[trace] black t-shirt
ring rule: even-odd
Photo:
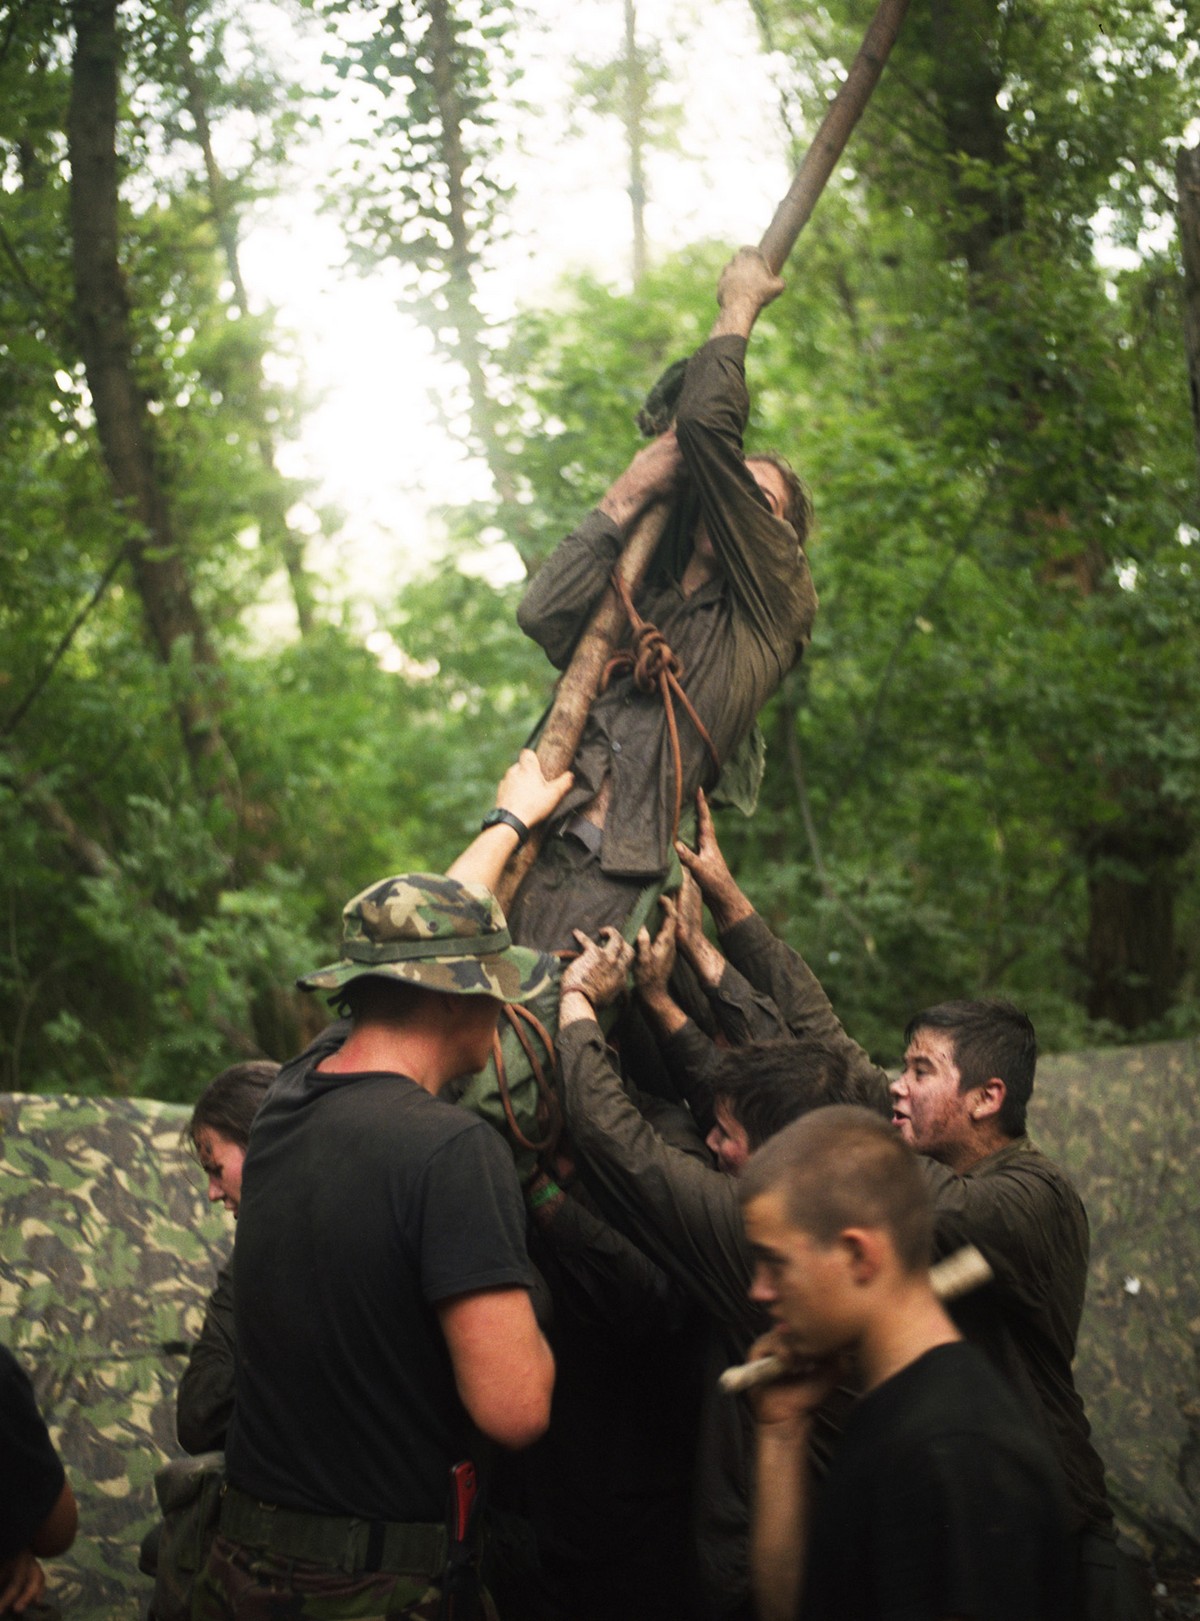
[[[1064,1564],[1063,1485],[1059,1469],[1005,1384],[975,1347],[962,1342],[936,1347],[865,1396],[854,1409],[814,1505],[800,1621],[943,1621],[950,1616],[978,1621],[1058,1621],[1069,1612]]]
[[[0,1563],[26,1548],[57,1502],[65,1482],[65,1472],[38,1409],[30,1380],[8,1348],[0,1346]]]
[[[498,1135],[481,1121],[395,1074],[325,1075],[298,1061],[280,1074],[256,1120],[246,1158],[235,1250],[236,1398],[226,1451],[229,1480],[258,1499],[306,1511],[384,1521],[441,1522],[451,1465],[472,1454],[473,1430],[456,1392],[452,1366],[435,1308],[440,1301],[496,1287],[530,1286],[532,1277],[524,1242],[524,1210],[510,1154]]]

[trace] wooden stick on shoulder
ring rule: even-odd
[[[947,1301],[965,1294],[989,1281],[993,1272],[982,1253],[973,1245],[967,1245],[949,1255],[930,1269],[930,1283],[939,1299]],[[728,1368],[719,1376],[718,1387],[724,1394],[734,1394],[780,1378],[787,1372],[787,1365],[783,1358],[772,1355]]]

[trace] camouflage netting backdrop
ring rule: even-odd
[[[1200,1043],[1193,1041],[1047,1057],[1039,1065],[1030,1119],[1031,1136],[1073,1177],[1088,1209],[1092,1241],[1088,1294],[1076,1370],[1119,1519],[1144,1544],[1182,1555],[1200,1576],[1200,1180],[1196,1171],[1200,1130]]]
[[[206,1297],[231,1236],[227,1218],[205,1205],[199,1173],[185,1163],[177,1144],[188,1110],[150,1102],[0,1095],[0,1337],[22,1357],[79,1496],[82,1530],[70,1555],[49,1565],[52,1594],[73,1621],[133,1620],[142,1613],[152,1584],[136,1570],[139,1539],[155,1521],[152,1474],[175,1447],[173,1401],[186,1343],[198,1332]],[[1200,1563],[1200,1195],[1193,1166],[1200,1108],[1200,1046],[1190,1042],[1045,1059],[1040,1069],[1031,1132],[1074,1176],[1089,1208],[1093,1236],[1091,1284],[1077,1371],[1122,1522],[1145,1543]]]
[[[47,1562],[50,1597],[72,1621],[135,1621],[144,1611],[153,1583],[136,1569],[140,1538],[158,1520],[152,1481],[164,1458],[179,1455],[174,1426],[174,1393],[219,1263],[231,1244],[232,1224],[223,1210],[208,1207],[200,1171],[180,1151],[180,1135],[191,1109],[156,1102],[0,1094],[0,1337],[24,1363],[79,1500],[81,1531],[65,1558]]]

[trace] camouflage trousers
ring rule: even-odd
[[[363,1572],[349,1574],[329,1566],[244,1546],[219,1533],[197,1584],[191,1621],[344,1621],[440,1621],[442,1601],[442,1587],[425,1573]],[[499,1621],[494,1606],[486,1592],[476,1613],[479,1621]]]

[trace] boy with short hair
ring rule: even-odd
[[[770,1309],[777,1326],[754,1350],[786,1357],[792,1374],[756,1396],[758,1437],[752,1558],[756,1593],[764,1621],[949,1621],[1057,1621],[1066,1611],[1061,1479],[1056,1465],[1008,1388],[979,1351],[964,1342],[928,1282],[933,1212],[915,1156],[880,1117],[863,1108],[833,1106],[807,1115],[778,1134],[749,1160],[739,1184],[755,1267],[751,1298]],[[846,1370],[852,1362],[862,1389],[820,1491],[810,1491],[807,1441],[813,1411]]]

